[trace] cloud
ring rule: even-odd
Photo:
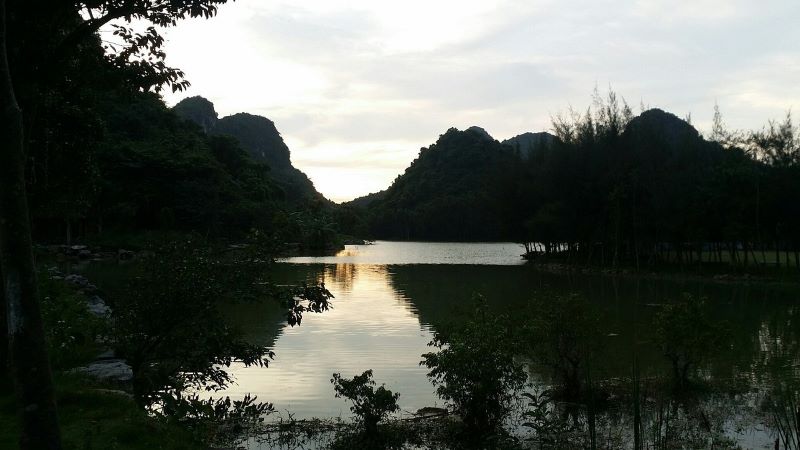
[[[273,2],[238,2],[221,7],[220,16],[209,21],[190,21],[168,31],[168,61],[184,69],[193,85],[188,93],[166,98],[173,103],[188,94],[208,96],[222,115],[245,111],[264,115],[275,121],[291,148],[293,160],[312,177],[324,194],[354,197],[367,193],[375,183],[388,183],[407,166],[420,147],[429,145],[449,127],[481,126],[500,139],[524,132],[548,129],[550,116],[572,105],[580,109],[589,104],[592,88],[611,86],[635,106],[641,101],[683,115],[691,111],[701,125],[711,116],[714,101],[719,101],[730,125],[753,129],[800,101],[797,63],[800,52],[800,3],[795,0],[642,0],[631,2],[607,0],[500,0],[492,2],[467,0],[410,0],[405,2],[310,0],[301,4],[281,0]],[[369,181],[336,185],[336,172]]]

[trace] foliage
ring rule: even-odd
[[[330,381],[334,385],[335,397],[340,398],[344,397],[352,403],[351,410],[363,422],[365,434],[374,436],[378,434],[377,424],[388,415],[399,410],[397,403],[400,393],[393,393],[382,385],[375,389],[375,383],[372,378],[373,373],[371,369],[350,379],[344,378],[338,373],[334,373]]]
[[[196,450],[207,448],[187,430],[173,423],[157,419],[141,409],[127,393],[111,389],[90,379],[86,379],[72,375],[57,374],[54,380],[57,398],[62,444],[64,449],[97,450],[122,449],[131,450]],[[0,394],[0,447],[5,449],[18,448],[19,424],[18,416],[14,410],[14,399],[10,391],[10,385],[3,384]]]
[[[301,325],[304,312],[322,313],[330,308],[330,299],[335,297],[326,288],[324,282],[319,285],[314,285],[310,286],[306,284],[299,286],[290,288],[283,292],[285,299],[284,305],[288,307],[287,322],[290,326]]]
[[[729,331],[727,325],[723,322],[713,320],[708,313],[703,299],[696,299],[686,293],[681,300],[664,306],[655,319],[655,340],[672,366],[674,381],[678,389],[687,389],[691,377],[711,356],[726,346],[729,340]]]
[[[769,424],[776,434],[784,449],[791,450],[795,450],[800,449],[800,394],[796,389],[792,389],[785,386],[777,386],[765,399],[763,405],[771,419]]]
[[[543,295],[537,296],[531,304],[529,316],[525,322],[523,341],[527,352],[536,362],[549,369],[556,382],[561,386],[561,395],[572,400],[579,399],[583,393],[583,382],[587,377],[587,370],[592,361],[598,359],[601,343],[600,323],[598,318],[589,308],[589,304],[580,296],[573,294],[564,296],[559,295],[549,296]]]
[[[212,248],[206,241],[196,240],[167,243],[151,253],[143,263],[141,273],[130,282],[126,290],[113,300],[113,331],[117,350],[132,366],[134,374],[134,389],[138,400],[144,404],[149,404],[175,392],[182,391],[190,387],[211,390],[223,388],[231,381],[227,369],[235,360],[247,365],[266,366],[273,355],[269,349],[246,342],[238,331],[227,324],[221,313],[221,307],[231,301],[255,300],[266,294],[260,280],[269,261]]]
[[[28,136],[29,167],[27,173],[35,235],[39,239],[82,239],[91,234],[107,232],[194,231],[213,236],[239,239],[252,228],[280,231],[285,242],[309,242],[307,246],[335,244],[335,227],[326,218],[332,205],[318,194],[306,176],[290,165],[288,149],[272,123],[266,118],[259,119],[249,135],[240,135],[235,124],[242,118],[230,117],[231,127],[208,133],[167,108],[160,97],[136,85],[158,83],[153,74],[134,75],[126,68],[107,60],[98,40],[89,38],[70,57],[72,63],[42,86],[31,87],[23,82],[21,102],[36,112],[36,121]],[[315,212],[290,219],[289,224],[280,223],[279,217],[297,210]],[[30,44],[27,28],[13,50],[19,53]],[[159,41],[149,30],[140,36],[124,34],[125,39]],[[311,201],[324,203],[318,213]],[[321,228],[311,223],[327,220]],[[257,149],[250,146],[255,142],[263,143]],[[305,229],[325,231],[315,234]]]
[[[562,418],[553,397],[553,391],[543,390],[539,392],[526,392],[522,394],[527,400],[527,407],[523,415],[523,426],[530,429],[535,434],[532,438],[540,448],[567,448],[575,438],[576,427],[568,421]]]
[[[485,435],[497,430],[509,413],[517,392],[524,386],[527,376],[520,363],[516,361],[509,316],[490,314],[483,298],[477,297],[473,314],[463,324],[444,333],[437,331],[430,345],[439,351],[424,354],[421,364],[430,369],[428,376],[437,388],[437,395],[446,401],[463,420],[467,431],[476,435]]]
[[[279,187],[287,201],[293,205],[301,205],[308,201],[321,200],[322,196],[317,192],[312,183],[305,174],[294,167],[290,160],[290,151],[272,121],[264,117],[245,113],[240,113],[224,117],[219,119],[212,103],[201,97],[190,97],[176,104],[172,110],[180,116],[197,124],[208,134],[234,138],[242,148],[246,150],[254,161],[268,165],[270,169],[270,175]]]
[[[104,222],[106,227],[173,230],[193,230],[241,238],[250,228],[272,229],[272,213],[277,207],[278,196],[277,189],[269,178],[267,167],[252,160],[234,139],[206,136],[168,111],[161,101],[153,96],[136,95],[120,103],[107,104],[105,121],[109,129],[109,139],[104,142],[99,157],[102,181],[101,195],[96,205],[96,219]]]
[[[55,280],[51,280],[48,273],[39,271],[42,317],[45,327],[49,353],[52,367],[57,370],[72,368],[93,358],[102,348],[100,342],[108,336],[109,329],[105,320],[90,313],[87,307],[87,300],[83,294],[77,293]]]
[[[172,395],[162,396],[159,406],[154,410],[155,416],[169,423],[173,423],[191,431],[197,441],[205,443],[213,447],[233,447],[259,431],[265,416],[273,412],[272,404],[256,402],[257,398],[246,394],[242,400],[232,400],[228,397],[220,398],[202,398],[197,394],[176,393]]]

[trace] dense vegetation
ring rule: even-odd
[[[295,243],[306,250],[331,250],[338,229],[383,238],[455,240],[514,239],[526,243],[529,257],[550,256],[592,263],[650,265],[665,261],[750,263],[769,264],[800,266],[800,205],[786,200],[800,197],[800,138],[790,118],[747,135],[725,132],[718,117],[711,141],[704,139],[690,124],[660,110],[647,110],[636,117],[612,95],[585,114],[554,121],[555,134],[523,134],[500,144],[480,128],[447,131],[385,191],[337,208],[317,193],[309,179],[291,164],[290,153],[272,121],[243,112],[219,119],[210,101],[195,96],[169,110],[157,93],[166,86],[179,91],[187,86],[180,71],[164,65],[163,40],[154,27],[138,33],[122,25],[111,25],[124,44],[120,50],[105,48],[96,31],[113,20],[147,20],[164,27],[186,17],[211,17],[224,0],[63,2],[57,6],[0,0],[0,96],[4,145],[0,170],[0,267],[3,277],[3,309],[0,372],[14,381],[17,397],[1,401],[21,415],[18,423],[3,417],[3,429],[20,429],[22,448],[61,448],[55,398],[70,412],[68,390],[51,382],[51,366],[62,372],[96,353],[100,337],[132,365],[132,401],[81,392],[77,397],[144,429],[154,423],[145,411],[161,418],[166,435],[176,423],[204,442],[223,442],[215,430],[231,421],[259,421],[271,408],[248,397],[240,401],[202,398],[191,391],[222,389],[232,381],[226,368],[232,364],[267,365],[273,354],[268,347],[247,342],[220,311],[226,302],[285,297],[289,325],[301,324],[303,312],[325,312],[331,295],[322,284],[278,290],[263,278],[282,243]],[[434,336],[435,351],[422,356],[440,395],[476,434],[487,435],[501,428],[514,399],[505,389],[521,390],[525,377],[508,345],[515,345],[504,316],[492,317],[479,308],[479,317],[462,329]],[[69,243],[123,233],[137,234],[156,231],[184,237],[141,254],[139,272],[110,301],[114,313],[102,318],[88,316],[84,299],[67,292],[49,296],[46,283],[35,271],[31,239]],[[589,365],[593,327],[588,319],[576,329],[558,327],[562,317],[580,317],[556,301],[530,321],[527,352],[561,378],[562,389],[580,402],[593,395]],[[698,304],[664,309],[659,334],[679,387],[686,387],[703,359],[722,345],[717,327],[697,312]],[[378,423],[397,408],[397,394],[373,385],[370,370],[350,381],[334,374],[335,393],[351,400],[369,435],[378,434]],[[64,442],[77,446],[73,424],[104,416],[71,411]],[[105,443],[117,443],[119,436],[109,435]],[[66,347],[70,353],[47,357]],[[129,425],[118,433],[137,433]],[[485,359],[473,361],[475,349]],[[590,413],[591,443],[595,440]]]
[[[294,167],[290,160],[290,152],[272,121],[264,117],[245,113],[239,113],[219,119],[212,103],[201,97],[189,97],[176,104],[173,111],[182,117],[199,124],[208,135],[233,136],[255,161],[267,164],[270,168],[270,175],[282,189],[283,196],[292,203],[300,203],[314,199],[324,200],[304,173]]]
[[[278,233],[282,241],[325,247],[334,244],[334,229],[310,229],[316,221],[326,225],[331,205],[318,193],[305,175],[291,165],[288,150],[271,122],[264,118],[242,114],[217,120],[210,103],[214,132],[204,130],[167,108],[159,96],[131,82],[123,71],[107,60],[98,40],[90,40],[82,48],[79,60],[57,79],[48,81],[48,89],[42,89],[35,100],[36,118],[29,126],[27,179],[34,236],[39,240],[69,242],[105,233],[135,233],[145,231],[194,231],[217,237],[238,238],[252,229]],[[316,242],[309,242],[311,236],[325,234]]]
[[[246,139],[208,133],[168,109],[158,94],[164,87],[179,91],[188,86],[180,70],[165,65],[164,40],[154,26],[168,27],[185,18],[212,17],[224,0],[154,2],[148,1],[61,2],[57,5],[0,0],[0,104],[3,144],[0,183],[0,270],[3,279],[0,378],[14,382],[20,447],[62,449],[55,399],[64,385],[53,386],[50,367],[63,371],[88,356],[80,353],[50,360],[47,347],[61,351],[74,340],[106,343],[135,366],[133,390],[140,407],[160,403],[156,413],[183,423],[227,425],[229,419],[258,418],[268,407],[249,398],[236,402],[184,396],[183,387],[221,387],[229,380],[225,368],[235,360],[248,364],[265,364],[271,353],[263,347],[249,345],[218,313],[223,301],[242,300],[244,291],[260,291],[259,299],[280,297],[282,293],[262,291],[272,286],[260,280],[282,243],[293,243],[293,248],[330,249],[336,236],[328,218],[330,205],[314,189],[310,182],[286,160],[276,173],[292,170],[300,189],[270,171],[266,148],[259,159],[246,151]],[[81,329],[88,306],[82,295],[70,309],[50,311],[46,294],[40,296],[44,276],[36,274],[32,240],[50,242],[94,241],[118,248],[133,242],[144,249],[145,239],[120,239],[124,236],[169,235],[172,246],[186,244],[179,253],[152,246],[143,255],[146,272],[130,281],[125,293],[109,299],[115,314],[100,321],[109,328],[102,334],[91,328]],[[291,324],[299,323],[304,311],[324,311],[329,293],[312,285],[286,292]],[[260,252],[242,260],[225,253],[233,248]],[[139,19],[155,25],[139,32],[128,26]],[[107,25],[113,32],[113,42],[99,37],[98,30]],[[137,411],[136,420],[147,427],[145,411]],[[80,446],[65,432],[63,443]],[[96,355],[100,349],[87,345],[88,355]],[[228,247],[230,240],[248,244]],[[113,445],[117,438],[110,436],[105,444]],[[244,266],[230,266],[235,261],[244,261]]]
[[[614,265],[624,263],[638,267],[665,262],[689,263],[697,261],[800,266],[800,206],[789,200],[800,196],[800,134],[788,115],[782,123],[771,122],[763,131],[745,133],[725,131],[718,110],[711,140],[707,140],[687,121],[658,109],[649,109],[636,116],[612,92],[606,100],[596,97],[594,106],[584,113],[554,119],[555,135],[527,133],[500,143],[476,127],[461,131],[450,128],[435,144],[421,150],[419,156],[385,192],[358,199],[345,206],[361,211],[360,231],[378,238],[432,240],[513,240],[526,243],[530,255],[557,256],[575,262]]]

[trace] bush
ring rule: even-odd
[[[155,416],[170,424],[175,424],[190,431],[198,442],[208,443],[212,448],[236,448],[243,441],[259,432],[265,416],[275,411],[271,403],[258,402],[256,397],[247,394],[240,400],[232,400],[228,397],[218,398],[202,398],[197,394],[174,393],[175,395],[162,397],[161,407],[153,410]]]
[[[332,375],[331,383],[333,383],[337,398],[346,398],[352,402],[351,411],[363,422],[365,434],[372,436],[377,435],[377,424],[390,413],[396,412],[399,408],[397,401],[399,394],[388,390],[382,385],[376,389],[374,387],[376,383],[372,380],[372,370],[368,370],[350,379],[343,378],[338,372]]]
[[[509,318],[504,315],[493,315],[488,312],[484,299],[478,296],[472,317],[460,326],[453,329],[446,336],[438,331],[429,345],[438,348],[437,352],[423,354],[421,364],[430,369],[428,376],[437,388],[437,395],[449,403],[456,414],[460,415],[470,432],[482,435],[496,431],[510,411],[517,392],[524,387],[527,375],[520,364],[515,361],[512,334],[509,327]]]
[[[525,338],[528,348],[528,353],[540,364],[550,369],[556,382],[561,385],[561,396],[574,400],[581,396],[587,368],[599,350],[600,340],[600,330],[598,318],[590,313],[588,305],[584,299],[576,295],[540,297],[533,302],[532,314],[525,327]]]
[[[51,280],[46,272],[40,272],[38,277],[41,296],[41,310],[47,336],[48,350],[53,368],[58,369],[64,369],[83,364],[90,360],[102,350],[101,342],[110,331],[106,320],[90,313],[87,307],[87,300],[85,296],[65,286],[62,282]]]
[[[729,340],[729,328],[724,322],[712,320],[707,314],[704,299],[695,300],[690,294],[685,294],[682,300],[676,303],[665,305],[655,319],[655,328],[656,342],[662,350],[665,356],[671,363],[675,383],[678,390],[687,388],[691,377],[701,364],[705,363],[712,355],[726,345]]]

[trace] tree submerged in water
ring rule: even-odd
[[[359,418],[363,425],[365,435],[373,437],[378,435],[378,423],[390,414],[400,410],[397,401],[400,395],[387,389],[382,385],[375,389],[375,382],[372,378],[374,372],[370,369],[350,379],[342,377],[340,373],[334,373],[330,381],[334,386],[336,398],[346,398],[352,403],[351,410]]]
[[[510,412],[517,393],[524,387],[528,375],[515,357],[514,340],[509,326],[510,320],[509,316],[490,313],[484,299],[478,295],[472,314],[463,324],[444,333],[437,331],[430,345],[438,351],[424,354],[421,364],[430,369],[428,376],[437,387],[436,391],[463,420],[466,432],[478,436],[483,436],[496,432]]]
[[[588,368],[596,357],[600,347],[600,330],[599,319],[589,311],[589,304],[580,296],[574,294],[563,296],[538,296],[532,303],[529,317],[524,326],[523,337],[524,351],[540,364],[549,369],[556,384],[560,385],[559,396],[573,400],[579,399],[584,392]]]
[[[655,319],[656,343],[662,350],[666,358],[670,361],[675,387],[680,390],[684,390],[689,387],[691,379],[698,369],[714,354],[729,344],[729,329],[725,322],[713,320],[708,314],[704,299],[696,299],[686,293],[681,300],[675,303],[665,305]]]

